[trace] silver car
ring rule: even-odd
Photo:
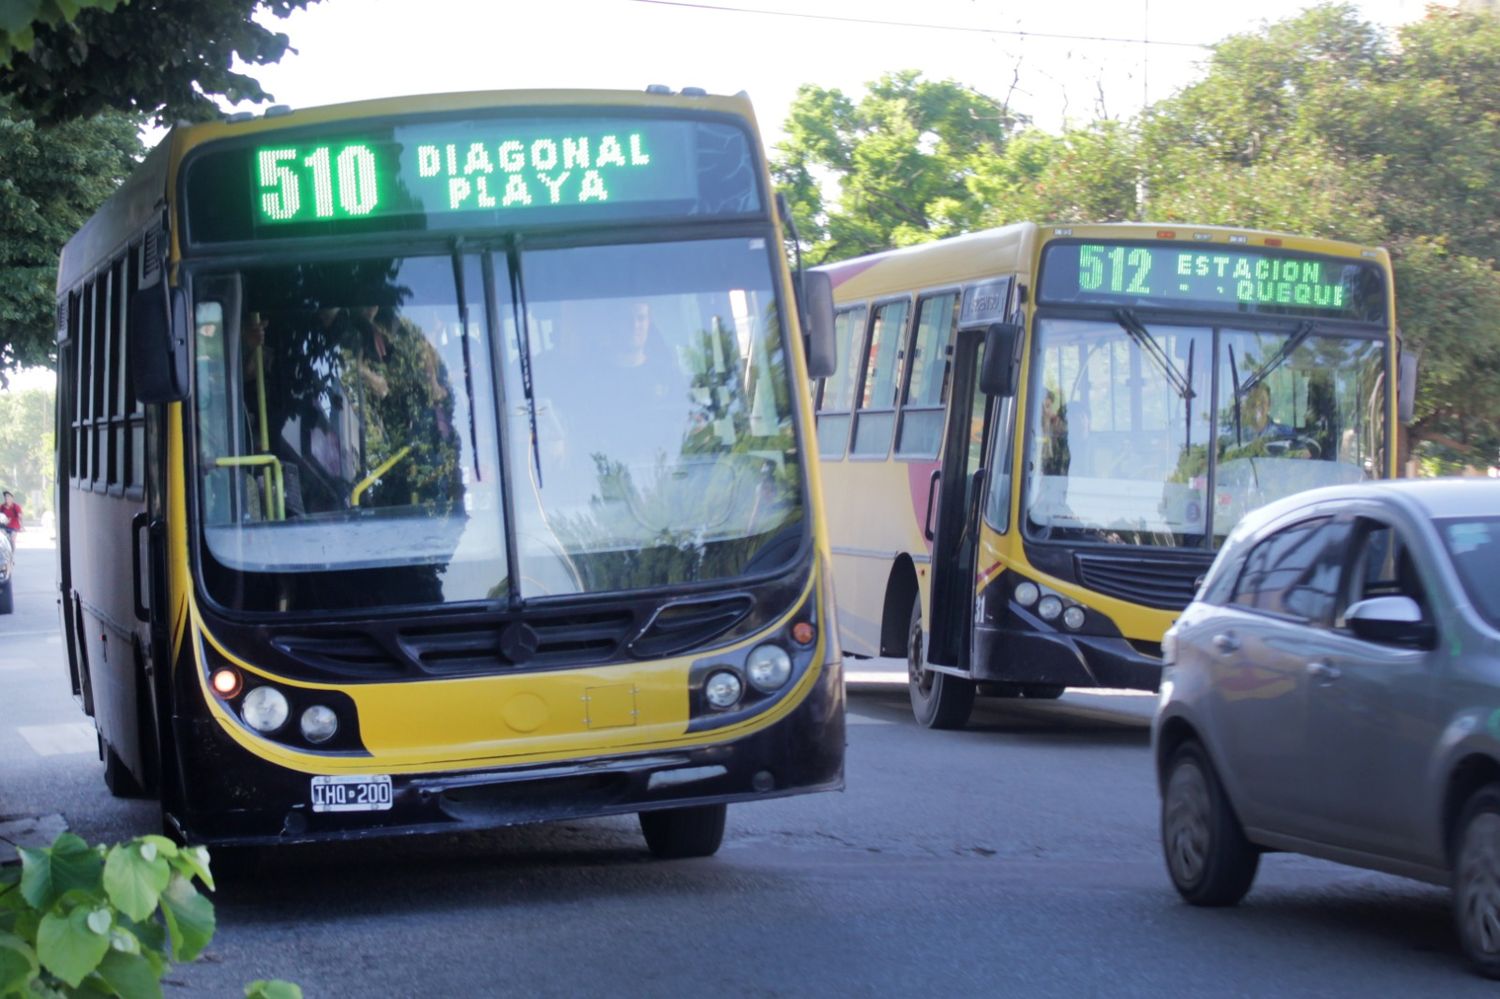
[[[1164,638],[1164,675],[1152,736],[1162,798],[1161,832],[1169,875],[1186,901],[1211,907],[1236,904],[1250,888],[1262,851],[1293,851],[1453,887],[1455,919],[1464,950],[1483,974],[1500,978],[1500,481],[1429,480],[1367,484],[1310,491],[1270,505],[1237,524],[1190,605]]]

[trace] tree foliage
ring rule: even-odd
[[[1413,440],[1437,444],[1464,460],[1493,462],[1500,442],[1500,131],[1500,18],[1436,7],[1392,37],[1344,5],[1326,5],[1218,44],[1202,79],[1127,122],[1100,120],[1054,134],[1034,128],[1014,132],[1019,120],[994,98],[904,74],[882,80],[857,104],[836,91],[802,88],[775,166],[818,259],[839,259],[872,250],[1004,223],[1152,220],[1280,230],[1388,246],[1395,261],[1399,320],[1407,347],[1422,358]],[[952,128],[933,142],[912,98],[930,88],[963,92],[958,119],[973,121],[978,109],[999,109],[992,135]]]
[[[164,124],[178,119],[207,120],[219,116],[215,95],[233,102],[271,100],[254,78],[233,69],[235,59],[251,67],[277,63],[288,49],[289,37],[261,26],[251,16],[261,9],[283,18],[315,0],[6,0],[6,19],[0,19],[0,60],[7,46],[12,49],[8,66],[0,74],[0,95],[10,95],[21,111],[44,122],[91,117],[107,110],[150,116]],[[24,14],[28,8],[36,12],[28,25]]]
[[[10,101],[0,97],[0,385],[6,370],[29,365],[50,366],[55,336],[55,294],[58,256],[64,244],[132,169],[141,151],[137,118],[117,112],[46,126],[15,112]]]
[[[33,388],[25,390],[0,393],[0,486],[12,492],[25,510],[27,522],[32,521],[50,507],[54,444],[54,393],[47,389]]]

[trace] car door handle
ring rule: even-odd
[[[1338,680],[1341,676],[1341,670],[1325,662],[1314,661],[1306,664],[1306,672],[1320,683],[1326,685]]]
[[[1216,650],[1222,653],[1232,653],[1239,650],[1240,646],[1240,641],[1231,633],[1221,633],[1214,636],[1212,640],[1212,644]]]

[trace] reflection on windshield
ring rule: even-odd
[[[728,577],[777,567],[796,551],[802,535],[801,486],[791,411],[788,369],[762,240],[738,240],[536,251],[524,255],[523,277],[534,401],[527,405],[514,320],[506,323],[510,439],[518,444],[510,453],[523,591],[542,594],[616,590]],[[520,447],[535,422],[534,448]]]
[[[1219,329],[1140,322],[1134,314],[1122,313],[1117,321],[1039,320],[1028,426],[1027,531],[1033,538],[1181,547],[1202,547],[1209,531],[1216,546],[1246,511],[1299,490],[1378,475],[1383,450],[1383,349],[1378,341],[1315,334],[1310,326],[1286,333]],[[1213,502],[1209,501],[1209,454],[1215,455]]]
[[[245,610],[302,610],[492,600],[633,589],[732,577],[777,569],[798,553],[805,531],[788,362],[771,284],[771,251],[762,239],[541,250],[491,258],[497,314],[486,312],[484,265],[478,256],[287,265],[197,277],[194,286],[197,483],[205,582],[218,602]],[[509,498],[501,489],[497,368],[505,381]],[[515,528],[517,552],[507,553],[507,515]]]
[[[247,595],[241,577],[223,577],[227,602],[302,608],[476,599],[506,576],[495,498],[498,463],[492,418],[482,416],[494,404],[486,367],[475,372],[470,358],[487,354],[464,343],[466,338],[482,343],[480,326],[462,328],[452,263],[447,257],[286,266],[200,279],[195,286],[199,488],[207,546],[218,568],[261,575]],[[317,575],[333,569],[361,573],[333,585]],[[477,266],[470,265],[469,289],[481,288]],[[483,316],[482,304],[470,302],[470,315]],[[490,516],[470,519],[476,508]]]

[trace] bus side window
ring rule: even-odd
[[[856,416],[852,455],[868,457],[885,457],[889,452],[894,434],[897,390],[901,382],[902,353],[900,347],[910,309],[910,299],[902,299],[884,303],[876,308],[871,328]]]
[[[861,348],[867,310],[864,305],[839,311],[835,319],[836,367],[834,374],[821,381],[816,416],[819,453],[823,459],[841,459],[846,453],[853,405],[855,382],[860,366],[854,359]]]
[[[940,447],[949,388],[952,346],[957,327],[958,296],[956,292],[927,298],[920,302],[908,362],[909,375],[903,399],[896,448],[898,457],[936,458]]]

